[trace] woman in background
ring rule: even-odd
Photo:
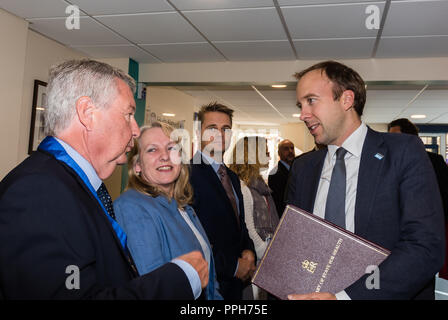
[[[218,290],[211,246],[198,218],[190,204],[193,196],[192,188],[189,182],[189,171],[187,165],[182,163],[182,151],[178,142],[169,138],[174,129],[166,123],[153,122],[151,126],[141,127],[141,135],[130,153],[128,161],[129,179],[127,190],[114,203],[114,208],[117,220],[128,236],[127,245],[140,274],[144,274],[153,270],[179,256],[195,250],[200,250],[209,266],[209,280],[208,285],[203,291],[204,298],[209,300],[222,299]]]
[[[271,191],[260,174],[260,169],[268,169],[269,155],[266,138],[262,137],[253,136],[243,138],[238,141],[233,151],[233,160],[229,168],[237,174],[241,181],[241,189],[243,196],[245,219],[246,225],[250,236],[254,243],[257,257],[259,263],[272,237],[279,222],[279,220],[274,201],[271,195]],[[267,294],[253,285],[254,299],[266,299]]]

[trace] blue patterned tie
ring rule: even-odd
[[[100,187],[97,191],[97,194],[107,211],[107,212],[112,219],[116,220],[114,211],[113,207],[113,203],[109,193],[108,192],[103,182]],[[125,254],[128,261],[133,271],[136,275],[138,275],[138,271],[127,246],[127,244],[124,249]]]
[[[346,187],[346,170],[344,157],[347,151],[341,147],[336,151],[336,162],[333,168],[327,199],[325,213],[325,219],[332,223],[337,225],[345,229],[345,209]]]
[[[97,191],[97,194],[100,200],[103,204],[107,211],[110,217],[115,220],[115,216],[113,207],[112,200],[103,182],[100,187]]]

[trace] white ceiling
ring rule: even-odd
[[[87,0],[0,0],[0,7],[30,22],[30,28],[67,46],[93,57],[102,58],[130,57],[141,63],[239,61],[276,61],[280,60],[421,57],[448,56],[448,0],[395,0],[379,1],[357,0]],[[235,119],[242,122],[279,124],[298,120],[291,118],[291,113],[296,113],[294,88],[276,91],[260,87],[259,91],[265,99],[250,86],[243,89],[202,87],[192,88],[178,87],[205,103],[213,99],[228,103],[236,109]],[[364,118],[367,122],[389,122],[395,117],[407,117],[414,113],[426,113],[428,118],[414,121],[420,123],[448,123],[448,90],[434,90],[430,85],[422,94],[418,94],[425,84],[405,90],[369,89]],[[80,30],[68,30],[64,24],[68,15],[65,11],[68,5],[78,5],[81,11]],[[366,28],[366,7],[373,5],[380,9],[381,24],[379,30]]]
[[[448,86],[444,84],[423,83],[419,84],[405,84],[383,83],[379,85],[369,81],[367,89],[367,101],[364,109],[363,120],[368,123],[387,123],[398,118],[408,118],[416,124],[448,124]],[[300,112],[296,105],[295,84],[289,83],[287,88],[281,89],[275,89],[265,86],[252,86],[244,85],[227,87],[223,86],[177,86],[176,88],[194,97],[198,106],[213,101],[217,101],[232,107],[235,111],[235,122],[242,124],[253,124],[269,126],[301,121],[291,116]],[[410,119],[413,114],[426,114],[426,119]]]
[[[94,57],[104,58],[122,56],[123,52],[141,63],[201,61],[287,60],[329,58],[418,57],[448,56],[448,0],[394,0],[390,1],[350,0],[147,0],[0,0],[0,7],[23,18],[30,22],[30,28],[51,38]],[[79,6],[82,17],[79,30],[68,30],[64,25],[68,15],[65,11],[70,4]],[[370,14],[366,13],[366,8],[372,5],[378,7],[382,22],[379,30],[366,28],[366,20]]]

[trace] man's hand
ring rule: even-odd
[[[313,292],[315,293],[303,294],[292,294],[288,295],[288,299],[291,300],[337,300],[335,295],[331,293],[327,293]]]
[[[243,281],[245,281],[251,278],[253,274],[256,269],[255,262],[255,256],[253,252],[249,250],[244,250],[242,253],[242,258],[238,258],[238,269],[236,275],[236,277]]]
[[[201,283],[201,287],[204,288],[207,286],[209,279],[208,265],[204,258],[203,257],[201,252],[197,251],[193,251],[191,252],[183,255],[176,258],[177,259],[179,259],[183,260],[191,265],[197,272],[199,276]]]
[[[242,253],[242,258],[247,260],[253,263],[255,263],[255,257],[254,253],[250,250],[244,250]]]

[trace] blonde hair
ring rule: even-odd
[[[265,154],[265,149],[261,150],[260,148],[266,148],[267,142],[264,137],[256,136],[246,137],[240,139],[236,144],[233,150],[232,159],[232,164],[228,167],[237,174],[240,179],[248,185],[255,181],[256,179],[261,178],[260,169],[263,165],[260,161],[259,157],[260,153]]]
[[[161,128],[164,134],[171,139],[171,134],[175,129],[171,126],[162,122],[155,122],[150,125],[141,127],[140,130],[141,131],[140,138],[135,141],[134,146],[130,152],[128,158],[128,170],[129,180],[126,189],[134,189],[144,194],[154,197],[160,196],[161,195],[166,197],[170,202],[171,198],[168,194],[155,185],[151,184],[135,172],[135,165],[140,159],[141,153],[140,155],[141,148],[140,146],[141,138],[146,130],[153,128]],[[187,205],[192,203],[193,195],[193,190],[191,185],[189,182],[189,168],[182,160],[180,174],[174,184],[173,198],[176,201],[179,208],[183,208]],[[174,141],[180,145],[181,138]],[[180,152],[184,153],[183,148],[180,148]]]

